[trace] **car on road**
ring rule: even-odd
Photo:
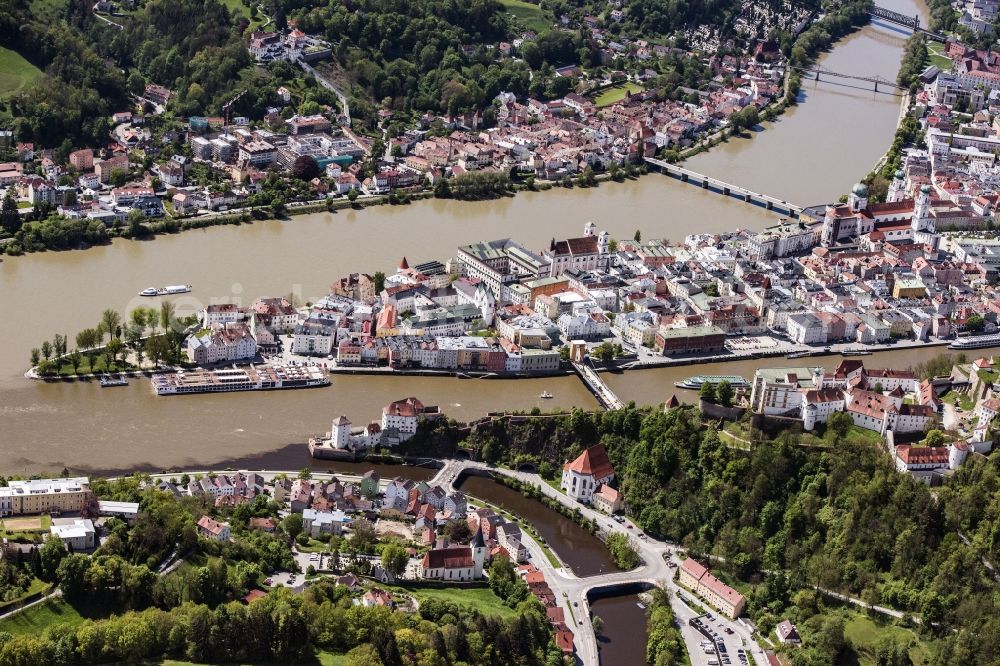
[[[274,583],[272,578],[266,578],[264,581],[264,585],[268,586],[272,586]]]

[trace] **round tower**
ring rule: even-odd
[[[811,431],[814,429],[817,417],[817,408],[815,404],[807,402],[803,410],[803,428],[807,431]]]

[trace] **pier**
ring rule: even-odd
[[[683,181],[700,185],[704,189],[713,191],[728,196],[781,213],[793,218],[797,218],[803,210],[802,206],[789,203],[774,196],[758,193],[743,187],[729,183],[659,159],[646,157],[645,162],[659,169],[663,173]]]
[[[605,409],[610,410],[617,410],[622,409],[626,406],[623,401],[606,385],[595,370],[582,362],[574,362],[573,366],[577,373],[589,389]]]

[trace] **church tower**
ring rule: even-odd
[[[588,221],[585,225],[583,233],[584,237],[593,237],[596,233],[596,224],[592,221]]]
[[[474,565],[473,579],[478,579],[482,577],[485,565],[487,549],[482,533],[482,527],[478,526],[470,544]]]
[[[911,222],[911,228],[915,231],[928,231],[933,233],[935,229],[934,222],[930,215],[931,193],[931,189],[930,185],[924,184],[920,189],[915,198],[913,216]]]
[[[901,170],[897,170],[894,175],[893,179],[890,184],[887,192],[886,201],[890,203],[894,203],[900,201],[905,198],[906,182],[905,173]]]
[[[852,212],[856,213],[866,208],[868,203],[868,187],[862,183],[856,183],[848,197],[848,203]]]

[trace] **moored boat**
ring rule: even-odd
[[[127,386],[129,382],[124,375],[108,375],[106,374],[101,376],[100,380],[100,387],[108,387]]]
[[[545,399],[550,399],[554,397],[551,393],[546,390],[541,393],[539,397]]]
[[[675,386],[691,390],[700,390],[703,384],[708,383],[713,385],[717,385],[727,381],[733,388],[747,388],[749,384],[746,379],[740,376],[710,375],[699,375],[690,377],[675,383]]]
[[[957,339],[948,346],[952,349],[976,349],[996,346],[1000,346],[1000,334],[990,334],[986,335],[973,336]]]

